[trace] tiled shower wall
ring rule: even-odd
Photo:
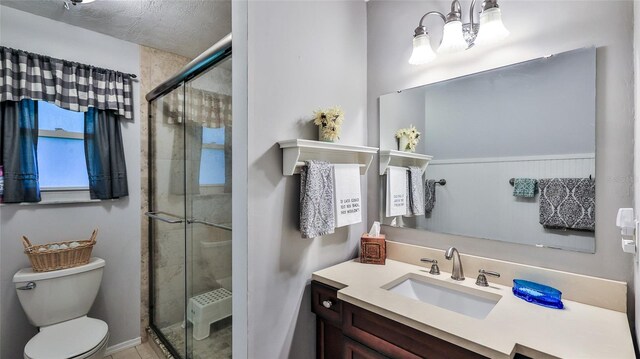
[[[141,142],[141,236],[141,338],[146,342],[146,329],[149,325],[149,266],[148,237],[149,222],[144,213],[148,211],[148,112],[148,104],[144,96],[165,80],[177,72],[189,62],[188,58],[145,46],[140,46],[140,90],[141,132],[140,136]]]

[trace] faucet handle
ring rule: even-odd
[[[500,274],[498,272],[483,270],[485,269],[481,269],[477,272],[479,272],[479,274],[476,281],[476,285],[486,287],[488,286],[488,282],[486,276],[487,275],[499,278]]]
[[[440,273],[440,271],[438,265],[438,261],[434,259],[426,258],[420,258],[421,262],[433,263],[432,264],[432,265],[429,273],[433,275],[439,275]]]

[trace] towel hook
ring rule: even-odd
[[[439,181],[435,181],[435,184],[438,184],[442,186],[445,186],[447,182],[445,179],[440,179]]]
[[[512,178],[509,180],[509,183],[512,187],[515,183],[515,180],[516,179]]]

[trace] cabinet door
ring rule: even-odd
[[[385,356],[357,342],[345,337],[344,342],[344,359],[388,359]]]
[[[344,346],[344,338],[341,329],[335,326],[329,322],[317,316],[316,325],[316,355],[317,359],[338,359],[342,357],[343,348]]]

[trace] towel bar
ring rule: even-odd
[[[305,162],[296,162],[296,167],[298,167],[305,166]],[[358,164],[359,167],[362,168],[366,167],[366,165],[364,164]]]
[[[514,177],[513,179],[512,177],[509,181],[509,183],[512,187],[514,185],[515,181]],[[589,179],[591,180],[593,179],[592,175],[589,175]]]

